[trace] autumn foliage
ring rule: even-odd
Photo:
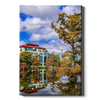
[[[58,68],[59,68],[59,63],[57,58],[52,54],[50,55],[49,56],[49,57],[46,61],[46,69],[47,71],[51,68],[50,67],[53,69],[54,67],[54,70]]]
[[[62,68],[58,68],[56,71],[56,77],[60,77],[64,75],[66,75],[70,77],[78,75],[82,74],[81,73],[81,68],[74,68],[73,71],[71,67],[60,67]]]
[[[27,71],[25,71],[21,70],[20,73],[23,77],[24,76],[27,74]]]
[[[64,59],[60,61],[60,66],[63,67],[71,67],[72,62],[71,61],[70,59],[64,58]]]
[[[35,71],[40,71],[40,69],[36,66],[40,65],[40,60],[39,62],[36,58],[33,62],[33,65],[31,65],[31,69],[33,69]]]
[[[60,76],[66,75],[66,68],[68,67],[61,67],[62,68],[58,68],[56,71],[56,77],[62,77]]]
[[[35,67],[35,65],[32,65],[31,68],[34,69]]]
[[[33,65],[38,66],[36,65],[40,65],[40,61],[39,61],[35,59],[33,63]]]
[[[60,24],[58,28],[55,24],[54,26],[54,22],[56,21],[52,21],[51,26],[51,28],[55,30],[56,33],[58,33],[59,39],[63,40],[65,44],[66,43],[69,44],[71,46],[71,50],[69,50],[65,51],[65,52],[62,56],[62,58],[68,57],[68,58],[70,57],[72,64],[73,69],[75,66],[75,58],[76,56],[81,54],[81,13],[76,13],[78,14],[74,13],[73,15],[68,15],[65,13],[61,13],[63,14],[59,14],[58,20],[55,22]]]
[[[24,69],[23,68],[27,70],[28,68],[26,63],[25,62],[21,63],[21,65],[20,70]]]
[[[69,83],[71,82],[66,83],[58,82],[60,83],[56,83],[57,87],[61,92],[61,94],[68,95],[80,95],[81,93],[81,85],[76,82],[74,83]],[[77,87],[78,87],[78,88],[77,89]]]
[[[40,76],[39,78],[40,72],[36,73],[32,73],[31,76],[32,84],[34,80],[34,83],[36,83],[40,81]]]

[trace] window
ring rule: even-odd
[[[38,53],[33,53],[33,55],[38,55]]]
[[[22,48],[20,48],[20,53],[22,50]]]
[[[27,50],[28,51],[31,49],[28,47]]]
[[[48,56],[47,54],[47,58],[50,58]]]
[[[44,56],[44,63],[46,63],[46,56]]]
[[[39,52],[41,52],[41,49],[38,49]]]
[[[46,55],[46,53],[43,54]]]
[[[45,48],[44,50],[43,48],[43,52],[46,52]]]
[[[40,56],[39,59],[39,60],[42,64],[43,60],[43,56]]]
[[[41,83],[42,85],[42,82],[38,82]],[[41,86],[40,84],[39,86]]]
[[[33,49],[32,50],[32,51],[36,51],[36,48],[35,48]]]
[[[39,55],[43,55],[43,53],[39,53]]]

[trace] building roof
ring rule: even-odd
[[[39,45],[31,43],[29,43],[21,46],[19,47],[21,48],[25,48],[29,47],[34,48],[46,49],[47,48],[39,47]]]

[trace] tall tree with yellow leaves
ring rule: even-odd
[[[62,56],[62,58],[65,58],[67,56],[68,58],[69,56],[72,62],[72,68],[74,68],[75,64],[75,57],[79,54],[81,54],[81,13],[75,13],[72,15],[68,15],[65,13],[61,13],[63,14],[59,14],[58,21],[57,19],[56,23],[60,24],[58,28],[55,24],[54,26],[54,22],[56,21],[52,21],[51,26],[51,28],[55,30],[55,32],[57,32],[60,40],[61,38],[64,42],[65,43],[70,44],[71,48],[71,50],[69,50],[65,51],[65,52]]]

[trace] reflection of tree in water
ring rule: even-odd
[[[54,83],[56,84],[58,89],[61,90],[61,94],[68,95],[81,95],[81,86],[80,82],[71,83],[71,82],[66,83],[62,83],[61,81],[58,83]]]
[[[31,72],[27,70],[23,71],[24,70],[20,70],[20,86],[25,87],[22,89],[26,89],[30,84],[30,83],[34,84],[33,83],[34,80],[34,83],[36,83],[40,81],[40,72],[39,71],[37,72]],[[23,75],[23,73],[24,73],[24,74]]]
[[[26,76],[26,75],[28,71],[26,69],[25,71],[21,70],[20,73],[23,77]]]
[[[36,74],[34,71],[31,75],[31,81],[34,81],[35,84],[36,83],[40,81],[40,72],[36,72]],[[32,82],[32,83],[33,83],[33,82]]]
[[[46,78],[47,78],[48,82],[52,83],[50,85],[51,85],[50,87],[52,91],[55,92],[54,87],[57,86],[58,89],[61,90],[61,93],[65,95],[81,95],[81,83],[75,81],[72,81],[73,78],[77,78],[77,75],[73,75],[73,78],[70,77],[71,79],[69,79],[70,82],[67,83],[63,83],[60,81],[60,83],[54,83],[57,82],[60,79],[60,76],[59,77],[56,77],[56,76],[58,73],[55,72],[53,73],[52,69],[51,71],[49,71],[46,73]],[[60,74],[60,73],[59,74]]]
[[[49,83],[50,81],[51,85],[50,83],[51,86],[50,87],[53,92],[55,92],[54,88],[55,86],[55,82],[59,80],[59,79],[60,78],[56,77],[56,73],[51,70],[52,71],[48,71],[46,74],[46,77]]]
[[[24,89],[29,86],[31,81],[30,78],[30,73],[27,71],[25,75],[23,77],[23,74],[20,74],[20,86],[24,87]],[[21,72],[22,72],[22,71],[21,70]],[[24,73],[24,72],[23,71],[23,73]]]

